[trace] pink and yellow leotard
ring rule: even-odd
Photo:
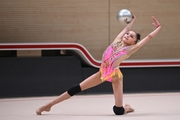
[[[105,81],[105,80],[110,82],[112,81],[112,77],[116,75],[120,78],[121,76],[122,78],[122,74],[120,70],[119,69],[119,65],[120,63],[117,65],[118,60],[122,60],[126,58],[127,56],[128,49],[127,45],[126,47],[120,47],[119,48],[118,43],[114,43],[112,44],[107,48],[103,54],[102,59],[102,63],[100,68],[101,76],[101,80],[104,81]]]

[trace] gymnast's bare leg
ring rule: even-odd
[[[122,107],[123,105],[123,77],[122,75],[119,79],[118,76],[117,75],[113,77],[112,83],[113,93],[114,91],[115,105],[117,107]],[[129,104],[125,104],[124,109],[124,114],[129,112],[133,112],[134,110]]]
[[[43,106],[36,110],[37,115],[41,115],[42,112],[45,111],[47,112],[50,111],[51,107],[58,103],[59,103],[72,97],[73,96],[69,95],[67,91],[65,92],[59,96],[55,99]],[[80,83],[80,86],[82,91],[87,89],[93,87],[102,83],[102,80],[100,78],[100,72],[98,72],[94,74],[89,77]]]

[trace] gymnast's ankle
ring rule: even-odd
[[[49,112],[51,108],[52,107],[45,105],[47,106],[43,106],[37,109],[36,112],[37,115],[42,115],[40,114],[44,111]]]

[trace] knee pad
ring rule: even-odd
[[[123,115],[125,110],[124,109],[123,107],[118,107],[114,106],[113,109],[114,113],[117,115]]]
[[[67,90],[69,91],[67,91],[70,96],[72,96],[80,92],[81,92],[81,88],[79,84],[75,85],[74,85]]]

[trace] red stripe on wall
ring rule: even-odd
[[[89,61],[92,66],[99,67],[101,63],[101,62],[94,59],[84,46],[81,45],[76,43],[18,43],[9,43],[5,44],[0,44],[0,50],[37,50],[54,49],[65,49],[69,50],[70,49],[74,50],[78,50],[82,52],[84,57]],[[143,67],[148,66],[146,67],[157,66],[180,66],[180,60],[169,60],[153,61],[155,60],[151,61],[147,60],[149,61],[135,61],[127,62],[125,61],[122,63],[121,64],[122,67]]]

